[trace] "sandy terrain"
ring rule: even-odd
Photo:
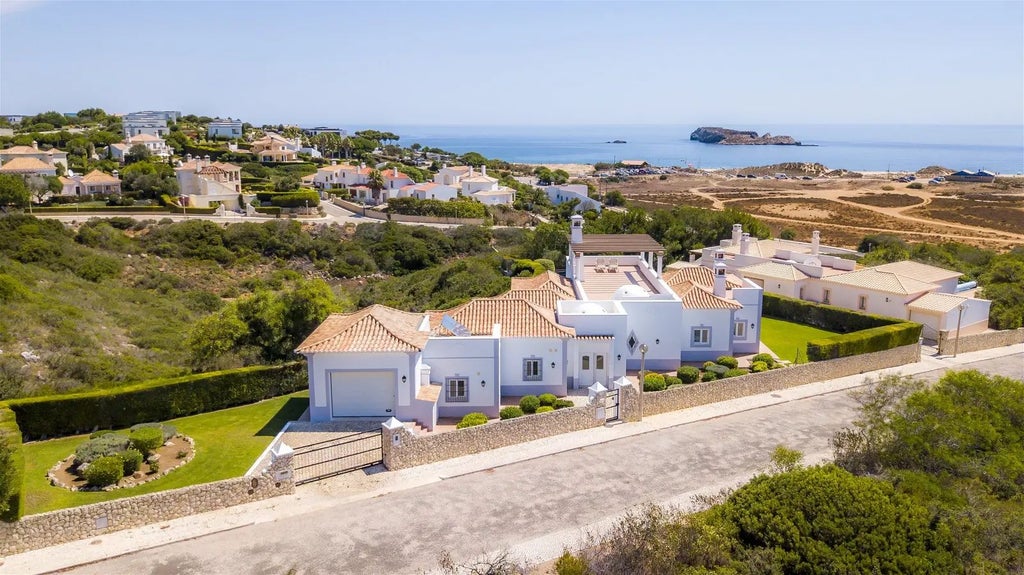
[[[571,176],[576,177],[588,175],[594,172],[594,167],[590,164],[580,164],[576,163],[562,164],[557,164],[552,163],[548,164],[519,164],[537,167],[546,167],[551,170],[555,170],[560,169],[568,172]]]
[[[879,233],[893,233],[913,242],[953,240],[988,248],[1005,249],[1024,244],[1024,178],[1001,178],[996,184],[952,183],[915,190],[903,183],[886,180],[884,172],[867,174],[862,178],[817,178],[813,180],[784,180],[733,178],[718,174],[678,174],[661,181],[657,176],[632,178],[627,182],[601,182],[602,192],[619,190],[631,201],[652,208],[685,205],[718,209],[734,208],[754,215],[771,226],[776,235],[785,228],[795,229],[798,239],[808,240],[812,230],[821,230],[825,241],[833,245],[855,247],[864,236]]]

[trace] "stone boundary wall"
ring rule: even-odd
[[[987,332],[969,335],[961,335],[958,345],[956,341],[955,332],[944,331],[939,333],[938,346],[938,355],[952,355],[955,347],[957,353],[964,352],[971,352],[1024,343],[1024,327],[1013,330],[1006,330]]]
[[[168,520],[293,493],[295,489],[292,479],[277,481],[268,473],[257,477],[242,477],[138,496],[26,516],[14,523],[0,522],[0,557],[6,556]]]
[[[557,435],[601,426],[605,424],[605,417],[598,417],[598,402],[583,406],[524,416],[448,432],[429,435],[415,435],[403,426],[393,429],[384,426],[382,439],[384,464],[391,471],[459,457]]]
[[[401,222],[414,223],[432,223],[449,224],[472,225],[481,225],[485,223],[485,220],[481,218],[453,218],[396,214],[390,214],[338,198],[334,198],[333,203],[345,209],[357,214],[361,214],[368,218]]]
[[[793,387],[881,369],[895,367],[920,361],[920,344],[913,344],[884,351],[798,365],[721,380],[677,386],[664,391],[643,393],[643,415],[649,416]]]

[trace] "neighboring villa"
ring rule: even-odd
[[[165,112],[146,111],[127,114],[122,117],[123,134],[126,140],[141,134],[146,134],[157,137],[162,138],[168,134],[169,130],[167,124],[168,120],[175,121],[181,113],[171,111]]]
[[[54,148],[47,150],[40,150],[37,143],[33,141],[31,146],[16,146],[0,150],[0,164],[6,167],[9,162],[16,160],[35,160],[39,162],[20,162],[11,167],[8,171],[20,170],[16,173],[29,173],[24,170],[43,172],[48,172],[41,175],[54,175],[58,164],[62,164],[65,171],[69,166],[66,152]],[[40,163],[47,167],[42,167]]]
[[[485,166],[481,166],[481,173],[476,175],[472,166],[469,166],[467,174],[459,179],[462,195],[471,197],[486,205],[512,205],[515,200],[515,190],[505,186],[501,186],[496,178],[487,175]]]
[[[303,130],[303,133],[311,137],[326,133],[334,134],[340,137],[346,137],[347,133],[344,129],[326,127],[320,126],[322,127],[316,127]]]
[[[19,157],[8,161],[0,165],[0,173],[11,174],[16,174],[24,176],[56,176],[56,168],[52,165],[32,157]]]
[[[990,301],[973,297],[975,283],[958,284],[961,273],[911,261],[896,262],[872,267],[859,267],[854,260],[861,255],[853,250],[820,245],[820,233],[814,230],[811,243],[775,239],[759,240],[743,232],[740,223],[733,226],[731,239],[722,241],[720,245],[693,251],[704,266],[710,267],[724,264],[729,271],[758,284],[767,292],[868,313],[914,321],[924,325],[922,336],[929,341],[937,341],[940,332],[952,332],[958,328],[963,335],[987,330]]]
[[[603,207],[601,203],[590,198],[588,194],[588,187],[584,184],[569,184],[565,185],[553,185],[545,187],[544,190],[553,205],[558,205],[575,200],[579,202],[574,208],[574,212],[579,213],[591,209],[600,212]]]
[[[301,138],[292,139],[286,138],[276,133],[270,132],[266,132],[264,137],[254,141],[251,145],[251,151],[257,158],[258,162],[293,162],[298,161],[298,152],[302,149]]]
[[[620,381],[629,369],[675,370],[683,361],[698,362],[725,354],[757,353],[760,336],[761,289],[749,281],[727,276],[723,264],[713,272],[691,264],[679,264],[662,270],[663,247],[646,235],[583,235],[583,217],[575,215],[572,222],[566,278],[550,272],[532,278],[513,278],[510,291],[497,297],[474,299],[450,310],[412,313],[376,305],[348,314],[332,314],[295,350],[308,358],[311,421],[325,421],[341,417],[394,417],[433,429],[439,417],[459,417],[474,410],[496,417],[503,397],[547,393],[565,395],[568,389]]]
[[[112,144],[110,147],[110,152],[111,158],[123,163],[132,146],[139,145],[145,146],[152,156],[166,159],[172,155],[172,150],[167,145],[165,140],[157,136],[143,133],[129,138],[124,142]]]
[[[245,207],[239,204],[240,198],[247,205],[255,195],[241,195],[241,167],[232,164],[219,162],[211,162],[209,155],[201,159],[187,154],[186,161],[175,168],[176,175],[183,204],[195,207],[210,207],[210,202],[219,202],[228,210],[240,210]]]
[[[15,114],[5,114],[1,116],[11,125],[16,125],[22,122],[27,116],[23,115]]]
[[[417,199],[424,200],[429,199],[443,201],[448,201],[456,199],[459,195],[459,189],[454,187],[433,182],[427,182],[423,183],[411,184],[401,187],[397,197],[413,197]]]
[[[72,174],[67,177],[59,178],[63,186],[60,195],[65,196],[79,196],[89,194],[110,194],[117,195],[121,193],[121,182],[116,171],[111,175],[98,170],[94,170],[83,176]]]
[[[240,139],[243,135],[243,123],[239,120],[226,119],[226,120],[218,118],[212,121],[208,125],[208,132],[207,137],[210,139],[224,138],[229,139]]]
[[[350,190],[354,198],[364,202],[374,204],[386,202],[391,198],[404,197],[410,197],[412,192],[408,187],[414,184],[412,178],[395,168],[380,170],[384,183],[384,188],[376,192],[368,187],[370,175],[374,169],[363,164],[357,166],[342,164],[332,161],[331,165],[320,168],[314,176],[313,185],[318,189],[327,189],[342,188]]]

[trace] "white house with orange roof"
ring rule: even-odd
[[[56,176],[56,169],[53,165],[33,157],[16,157],[12,159],[4,162],[0,167],[0,173],[11,174],[16,174],[24,176]]]
[[[67,153],[58,149],[54,148],[47,150],[40,150],[36,142],[32,142],[32,146],[15,146],[0,150],[0,165],[7,164],[9,161],[17,159],[34,159],[50,166],[55,169],[58,164],[62,164],[65,171],[69,168]],[[27,167],[31,164],[22,164]]]
[[[60,194],[64,196],[78,196],[92,194],[106,194],[119,195],[121,191],[121,181],[116,173],[108,174],[98,170],[94,170],[84,175],[72,175],[59,178],[63,187]]]
[[[243,196],[241,185],[241,167],[229,163],[210,161],[210,157],[199,158],[188,155],[185,162],[181,163],[174,169],[179,186],[179,194],[185,204],[194,207],[210,207],[211,202],[218,202],[228,210],[240,210],[245,208],[238,203],[240,195],[246,205],[256,196],[249,194]]]
[[[433,182],[425,182],[406,185],[400,189],[397,197],[411,197],[422,200],[433,199],[431,200],[448,201],[453,200],[459,196],[459,192],[458,188]]]
[[[143,145],[149,152],[153,156],[166,159],[171,156],[172,152],[163,138],[149,134],[143,133],[131,137],[123,142],[113,144],[109,147],[111,158],[122,163],[125,161],[125,156],[134,145]]]
[[[450,166],[444,165],[434,176],[433,181],[439,184],[457,187],[461,187],[461,179],[471,174],[472,170],[471,166]]]
[[[468,173],[459,179],[462,195],[473,198],[486,205],[512,205],[515,200],[515,189],[500,185],[498,179],[487,175],[485,166],[481,166],[479,174],[475,173],[473,167],[469,166]]]
[[[722,265],[711,275],[692,265],[673,266],[663,275],[661,265],[662,246],[646,235],[582,236],[582,217],[574,216],[567,278],[550,271],[532,278],[512,278],[511,289],[499,297],[475,299],[449,310],[412,313],[375,305],[351,314],[332,314],[295,350],[308,358],[311,421],[325,421],[341,417],[394,417],[433,429],[438,417],[459,417],[474,410],[496,417],[503,396],[549,393],[565,395],[570,388],[584,388],[600,382],[610,388],[625,377],[627,369],[675,370],[683,361],[699,361],[758,349],[761,289],[752,283],[726,275]]]
[[[301,138],[290,139],[273,132],[266,132],[264,137],[256,140],[251,143],[251,153],[254,154],[259,162],[291,162],[298,161],[298,152],[302,149]]]

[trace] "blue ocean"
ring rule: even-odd
[[[696,125],[490,126],[371,126],[375,129],[392,131],[401,137],[400,143],[406,146],[417,143],[458,153],[477,152],[487,157],[520,163],[587,163],[644,160],[654,165],[708,168],[737,168],[788,162],[817,162],[832,168],[872,171],[914,171],[930,165],[938,165],[953,169],[987,170],[1004,174],[1024,173],[1024,125],[995,126],[991,125],[728,125],[723,127],[792,136],[804,146],[728,146],[704,144],[688,140]],[[622,139],[624,144],[607,143]]]

